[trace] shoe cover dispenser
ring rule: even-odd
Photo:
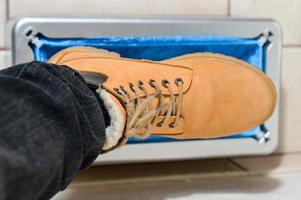
[[[241,59],[255,66],[267,74],[273,81],[279,93],[280,54],[281,48],[281,32],[279,26],[271,20],[228,20],[166,19],[162,20],[158,19],[81,19],[47,18],[25,18],[17,22],[13,30],[13,63],[16,64],[34,59],[46,62],[53,55],[63,49],[74,46],[89,46],[116,52],[125,57],[139,59],[148,59],[158,61],[189,53],[202,52],[209,52],[223,54]],[[166,160],[218,157],[267,154],[275,149],[278,142],[278,126],[279,110],[277,105],[273,116],[264,124],[251,130],[226,138],[194,140],[179,140],[166,137],[152,136],[144,140],[130,138],[125,146],[111,153],[103,155],[98,159],[98,163],[113,163],[143,161]]]

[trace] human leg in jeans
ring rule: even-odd
[[[36,62],[32,62],[11,67],[0,71],[0,200],[8,199],[23,200],[48,199],[68,185],[78,170],[89,166],[98,155],[104,142],[106,123],[109,119],[102,104],[78,73],[67,67],[59,67],[55,65]],[[107,115],[107,121],[103,118]]]

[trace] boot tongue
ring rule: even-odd
[[[126,111],[118,99],[111,93],[104,89],[98,89],[97,92],[102,101],[103,101],[104,105],[108,112],[110,116],[110,124],[106,129],[106,137],[105,142],[103,148],[104,151],[112,148],[118,145],[118,144],[124,133],[125,126],[126,122]]]

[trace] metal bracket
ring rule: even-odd
[[[29,26],[23,33],[23,34],[27,40],[28,43],[37,44],[38,44],[39,40],[38,36],[37,38],[38,32],[34,31],[32,27],[33,26]]]

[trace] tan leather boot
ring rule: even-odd
[[[179,57],[159,63],[145,60],[139,60],[120,58],[118,54],[106,51],[90,48],[79,47],[67,49],[55,55],[48,61],[57,64],[66,65],[79,71],[86,76],[94,77],[98,75],[107,77],[106,81],[101,85],[101,89],[98,91],[106,106],[112,119],[110,129],[106,131],[107,139],[104,149],[106,151],[126,142],[127,138],[131,136],[144,138],[152,134],[182,139],[203,138],[214,138],[228,136],[249,130],[261,124],[271,116],[276,103],[276,94],[273,84],[267,76],[256,68],[242,61],[221,55],[211,54],[193,54]]]

